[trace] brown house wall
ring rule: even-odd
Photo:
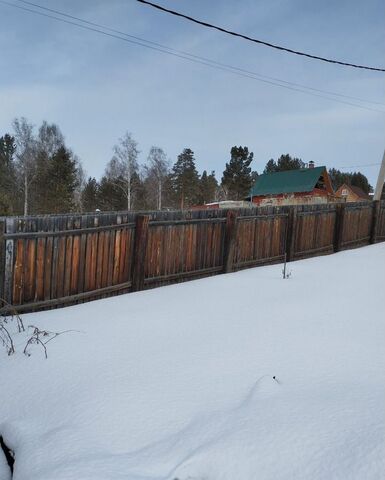
[[[298,192],[291,194],[284,194],[270,195],[256,196],[252,198],[253,203],[259,206],[265,206],[272,205],[270,206],[291,205],[304,205],[333,203],[337,201],[336,197],[334,195],[330,195],[327,191],[319,189],[315,189],[310,192]]]

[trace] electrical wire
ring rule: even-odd
[[[243,72],[236,67],[226,66],[217,62],[209,63],[210,59],[204,60],[197,56],[187,56],[166,47],[168,50],[155,46],[153,41],[151,46],[149,41],[143,40],[138,41],[130,38],[140,38],[131,36],[127,38],[117,34],[107,32],[100,29],[105,27],[96,28],[87,25],[83,25],[70,20],[58,17],[8,2],[4,0],[0,0],[0,3],[21,10],[52,19],[87,30],[130,43],[135,45],[140,46],[166,54],[196,63],[251,79],[267,84],[306,94],[347,105],[352,107],[359,108],[384,114],[385,111],[365,106],[315,93],[298,88],[293,87],[257,77],[256,74]],[[80,22],[93,23],[84,20],[79,19]],[[129,36],[127,33],[123,35]]]
[[[154,3],[146,0],[137,0],[137,2],[144,4],[161,11],[187,20],[205,27],[217,30],[221,32],[259,44],[282,51],[293,54],[329,63],[361,69],[374,71],[385,72],[385,68],[372,67],[345,62],[327,58],[299,51],[284,47],[241,34],[197,19],[173,10],[166,8]]]
[[[367,164],[358,165],[348,166],[340,166],[334,167],[332,168],[348,169],[357,168],[368,167],[372,167],[376,166],[381,165],[381,162],[377,163]]]
[[[15,0],[21,3],[25,4],[78,21],[96,27],[136,40],[164,49],[168,50],[175,53],[211,63],[218,66],[231,69],[237,71],[265,79],[305,89],[316,92],[339,97],[382,106],[385,106],[385,104],[380,102],[365,99],[353,96],[310,87],[293,82],[291,82],[274,77],[263,75],[259,73],[234,66],[229,64],[218,62],[209,58],[196,55],[180,50],[175,49],[164,45],[135,36],[129,34],[125,32],[100,24],[86,20],[76,16],[72,15],[25,0]]]

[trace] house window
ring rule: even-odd
[[[348,194],[348,190],[346,189],[342,189],[342,194],[343,196],[347,196]]]

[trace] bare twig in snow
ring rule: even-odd
[[[7,351],[8,356],[12,355],[15,351],[14,344],[11,336],[9,332],[2,322],[1,324],[0,322],[0,336],[1,340]]]

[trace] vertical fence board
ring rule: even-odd
[[[5,269],[5,253],[6,249],[5,244],[6,242],[4,237],[6,230],[6,225],[5,220],[0,219],[0,306],[2,305],[2,301],[1,300],[4,299],[4,291]]]
[[[233,269],[234,258],[235,252],[235,246],[237,235],[237,215],[235,211],[232,210],[228,211],[226,221],[225,240],[224,263],[223,261],[224,268],[224,272],[227,273],[231,272]]]
[[[14,239],[6,239],[5,256],[5,263],[4,286],[4,300],[9,304],[13,304],[13,279],[14,257]],[[6,218],[6,233],[13,233],[15,230],[15,220],[11,218]]]
[[[132,279],[132,290],[135,291],[143,290],[144,286],[145,272],[147,245],[149,227],[149,221],[150,217],[146,216],[138,215],[136,222],[135,232],[134,255],[134,259]]]
[[[341,247],[343,239],[344,227],[346,228],[345,221],[344,223],[345,217],[345,204],[341,204],[336,206],[336,212],[335,231],[334,238],[334,252],[339,252],[341,249]]]
[[[290,261],[294,258],[295,250],[297,226],[297,207],[290,207],[287,221],[286,236],[286,257],[287,261]]]

